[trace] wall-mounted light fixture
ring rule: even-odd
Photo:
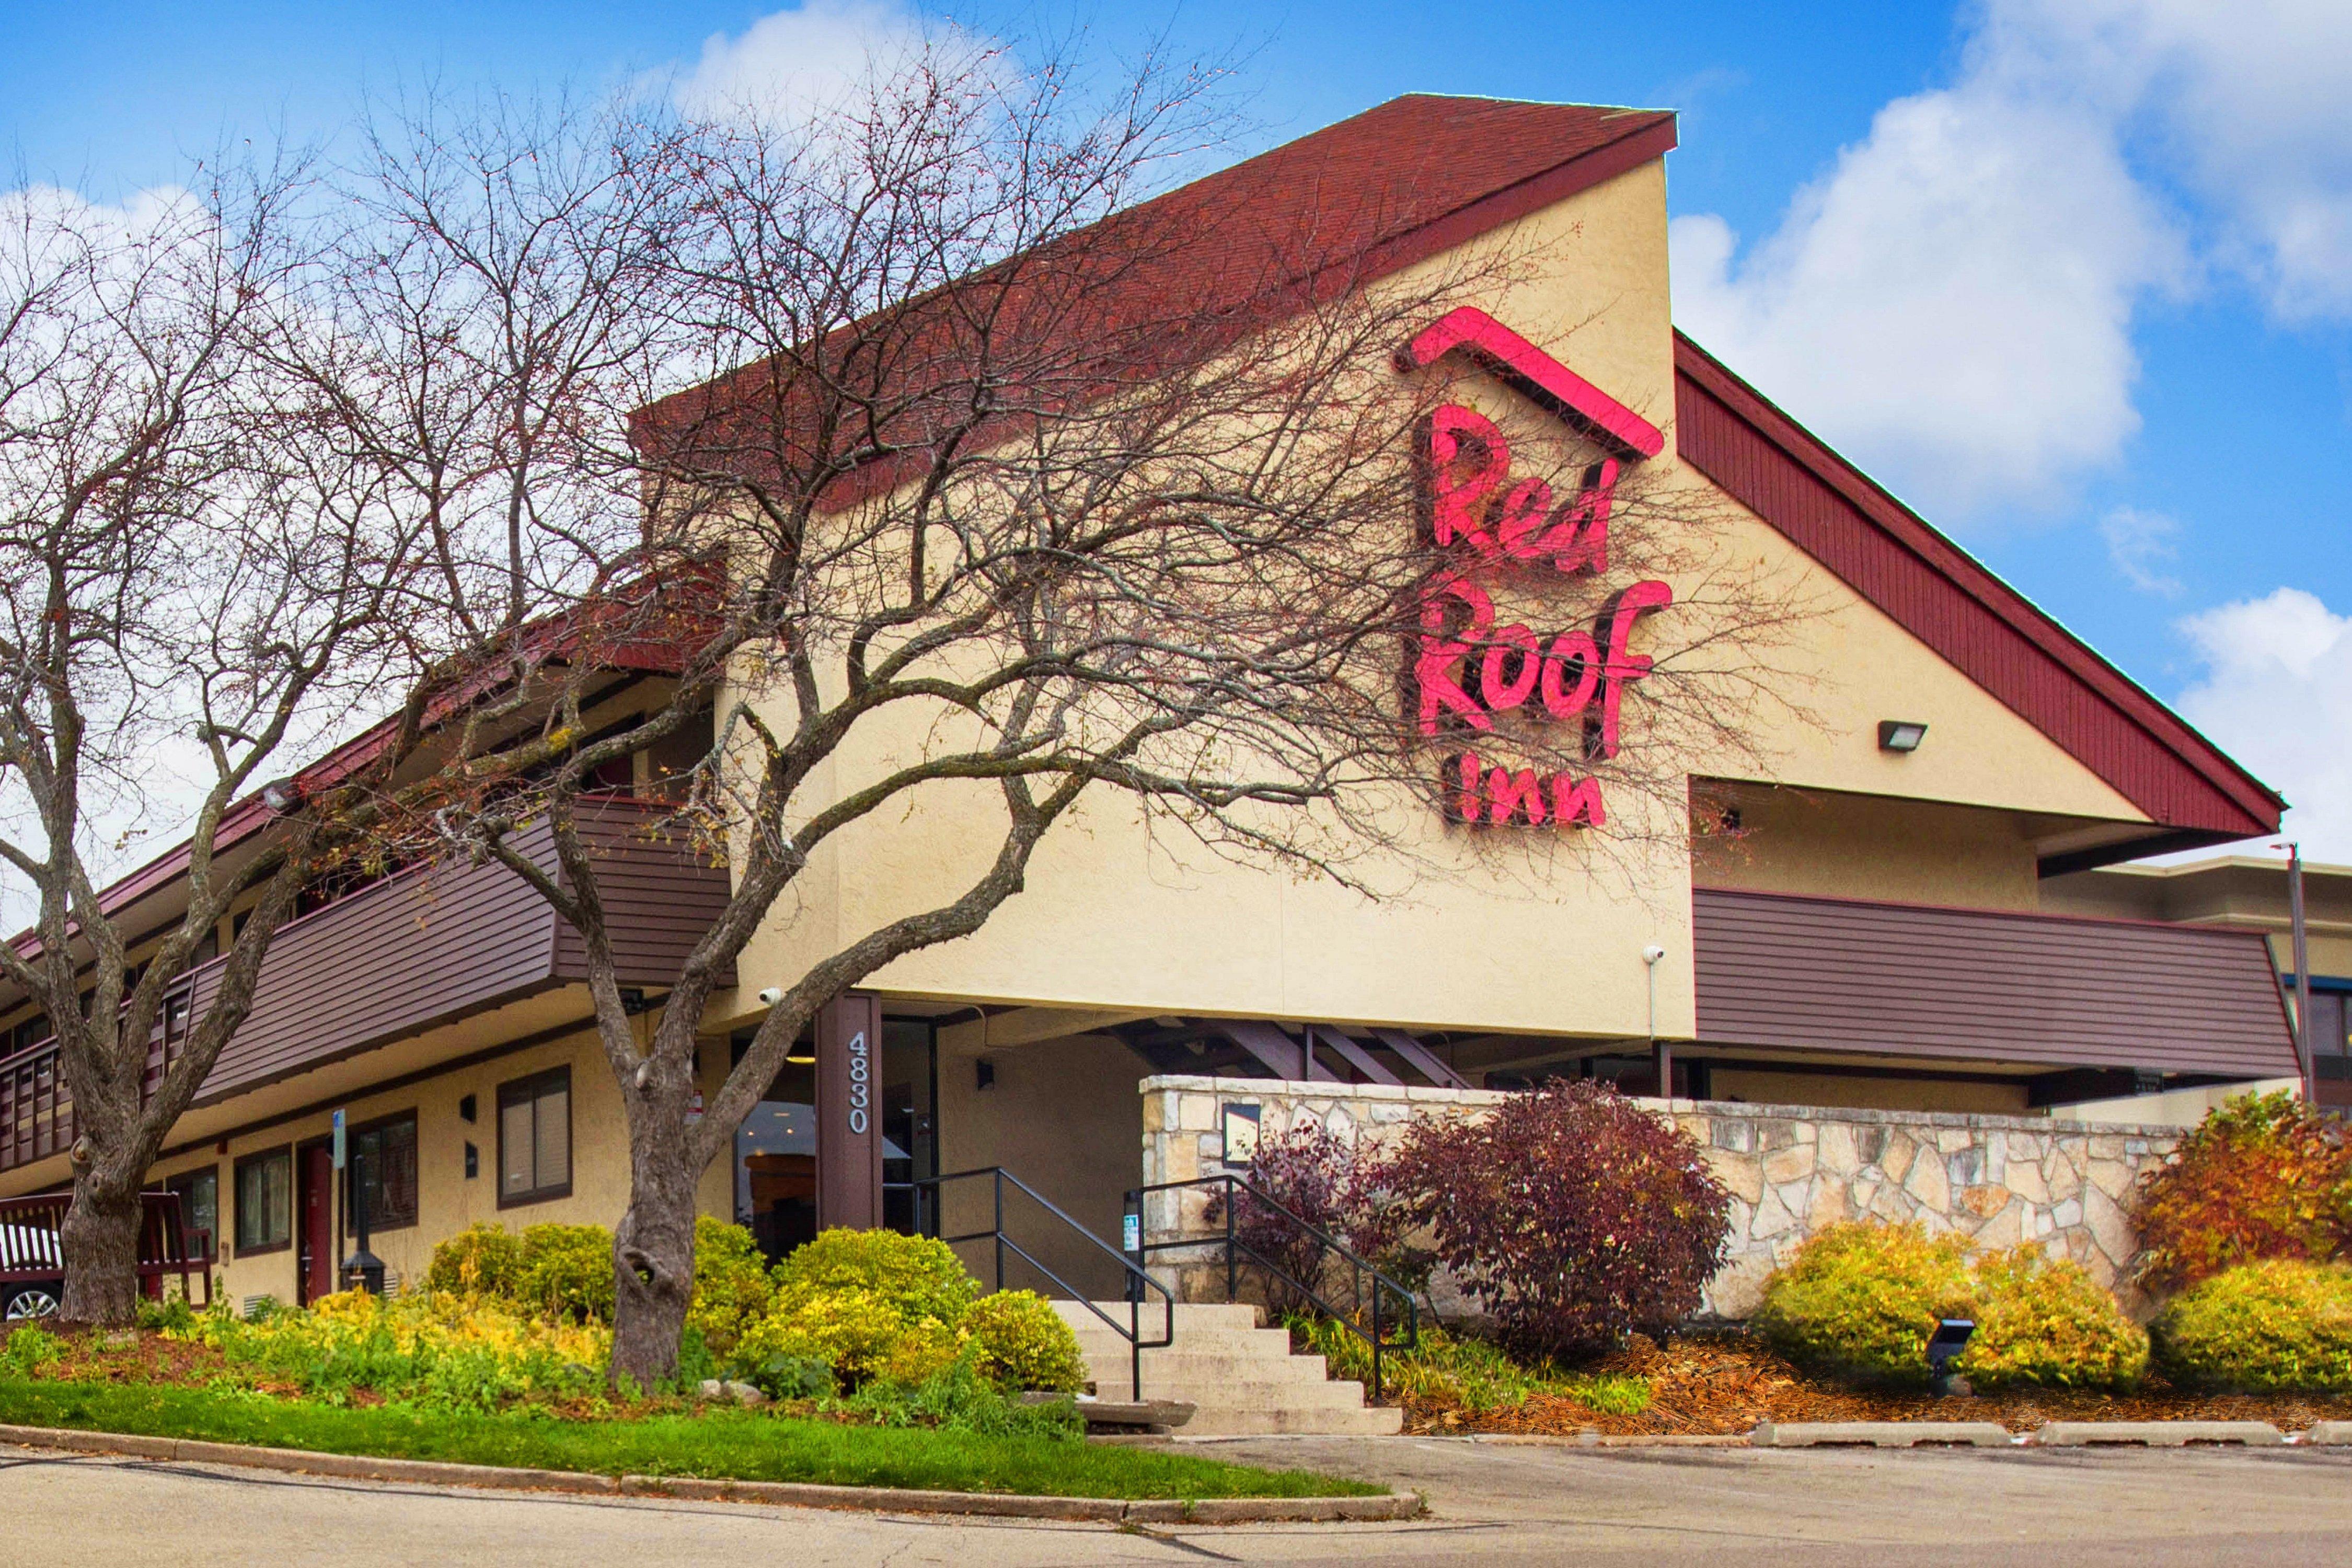
[[[1879,721],[1877,731],[1877,743],[1882,751],[1899,753],[1909,753],[1918,749],[1927,730],[1926,722],[1887,720]]]

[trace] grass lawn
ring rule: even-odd
[[[398,1406],[341,1408],[240,1393],[159,1385],[30,1382],[0,1378],[0,1423],[173,1436],[327,1452],[613,1474],[671,1475],[966,1491],[1140,1499],[1375,1495],[1389,1489],[1303,1471],[1273,1471],[1151,1449],[840,1424],[730,1409],[608,1421],[576,1421],[525,1413],[488,1415],[429,1413]]]

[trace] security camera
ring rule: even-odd
[[[776,1005],[782,999],[783,992],[781,987],[768,987],[757,993],[758,999],[762,1005],[772,1006]]]
[[[1645,964],[1654,965],[1665,956],[1665,950],[1663,946],[1653,944],[1643,949],[1642,956]]]

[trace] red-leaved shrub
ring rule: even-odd
[[[2292,1093],[2281,1092],[2234,1099],[2207,1115],[2164,1164],[2141,1178],[2133,1219],[2142,1245],[2141,1279],[2160,1289],[2187,1286],[2242,1263],[2271,1258],[2326,1262],[2352,1250],[2352,1145],[2340,1127],[2320,1117]]]
[[[1492,1317],[1508,1349],[1532,1355],[1572,1356],[1613,1347],[1632,1331],[1660,1332],[1700,1305],[1704,1286],[1726,1258],[1730,1197],[1691,1138],[1604,1085],[1588,1080],[1559,1083],[1510,1099],[1481,1120],[1418,1120],[1381,1174],[1385,1186],[1433,1231],[1436,1258]]]
[[[1304,1119],[1279,1134],[1265,1135],[1258,1143],[1247,1176],[1252,1184],[1307,1225],[1337,1235],[1352,1209],[1357,1163],[1355,1150],[1316,1121]],[[1269,1266],[1258,1268],[1270,1313],[1276,1319],[1307,1308],[1307,1289],[1318,1288],[1327,1246],[1277,1209],[1259,1202],[1244,1192],[1235,1199],[1232,1219],[1234,1238],[1244,1247],[1244,1260],[1254,1256]],[[1221,1195],[1210,1202],[1204,1216],[1213,1226],[1225,1224],[1224,1200]]]

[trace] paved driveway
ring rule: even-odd
[[[1353,1565],[1548,1563],[2014,1564],[2050,1568],[2231,1563],[2337,1565],[2352,1560],[2352,1457],[2288,1452],[1908,1453],[1561,1449],[1410,1439],[1255,1440],[1204,1448],[1208,1453],[1380,1475],[1428,1491],[1437,1517],[1402,1525],[1252,1527],[1136,1532],[1098,1527],[888,1517],[744,1506],[593,1500],[331,1481],[206,1467],[75,1457],[0,1447],[0,1563],[51,1568],[62,1561],[139,1561],[181,1563],[431,1563],[666,1568],[783,1561],[795,1564],[948,1563],[959,1568],[1093,1563],[1342,1563]]]

